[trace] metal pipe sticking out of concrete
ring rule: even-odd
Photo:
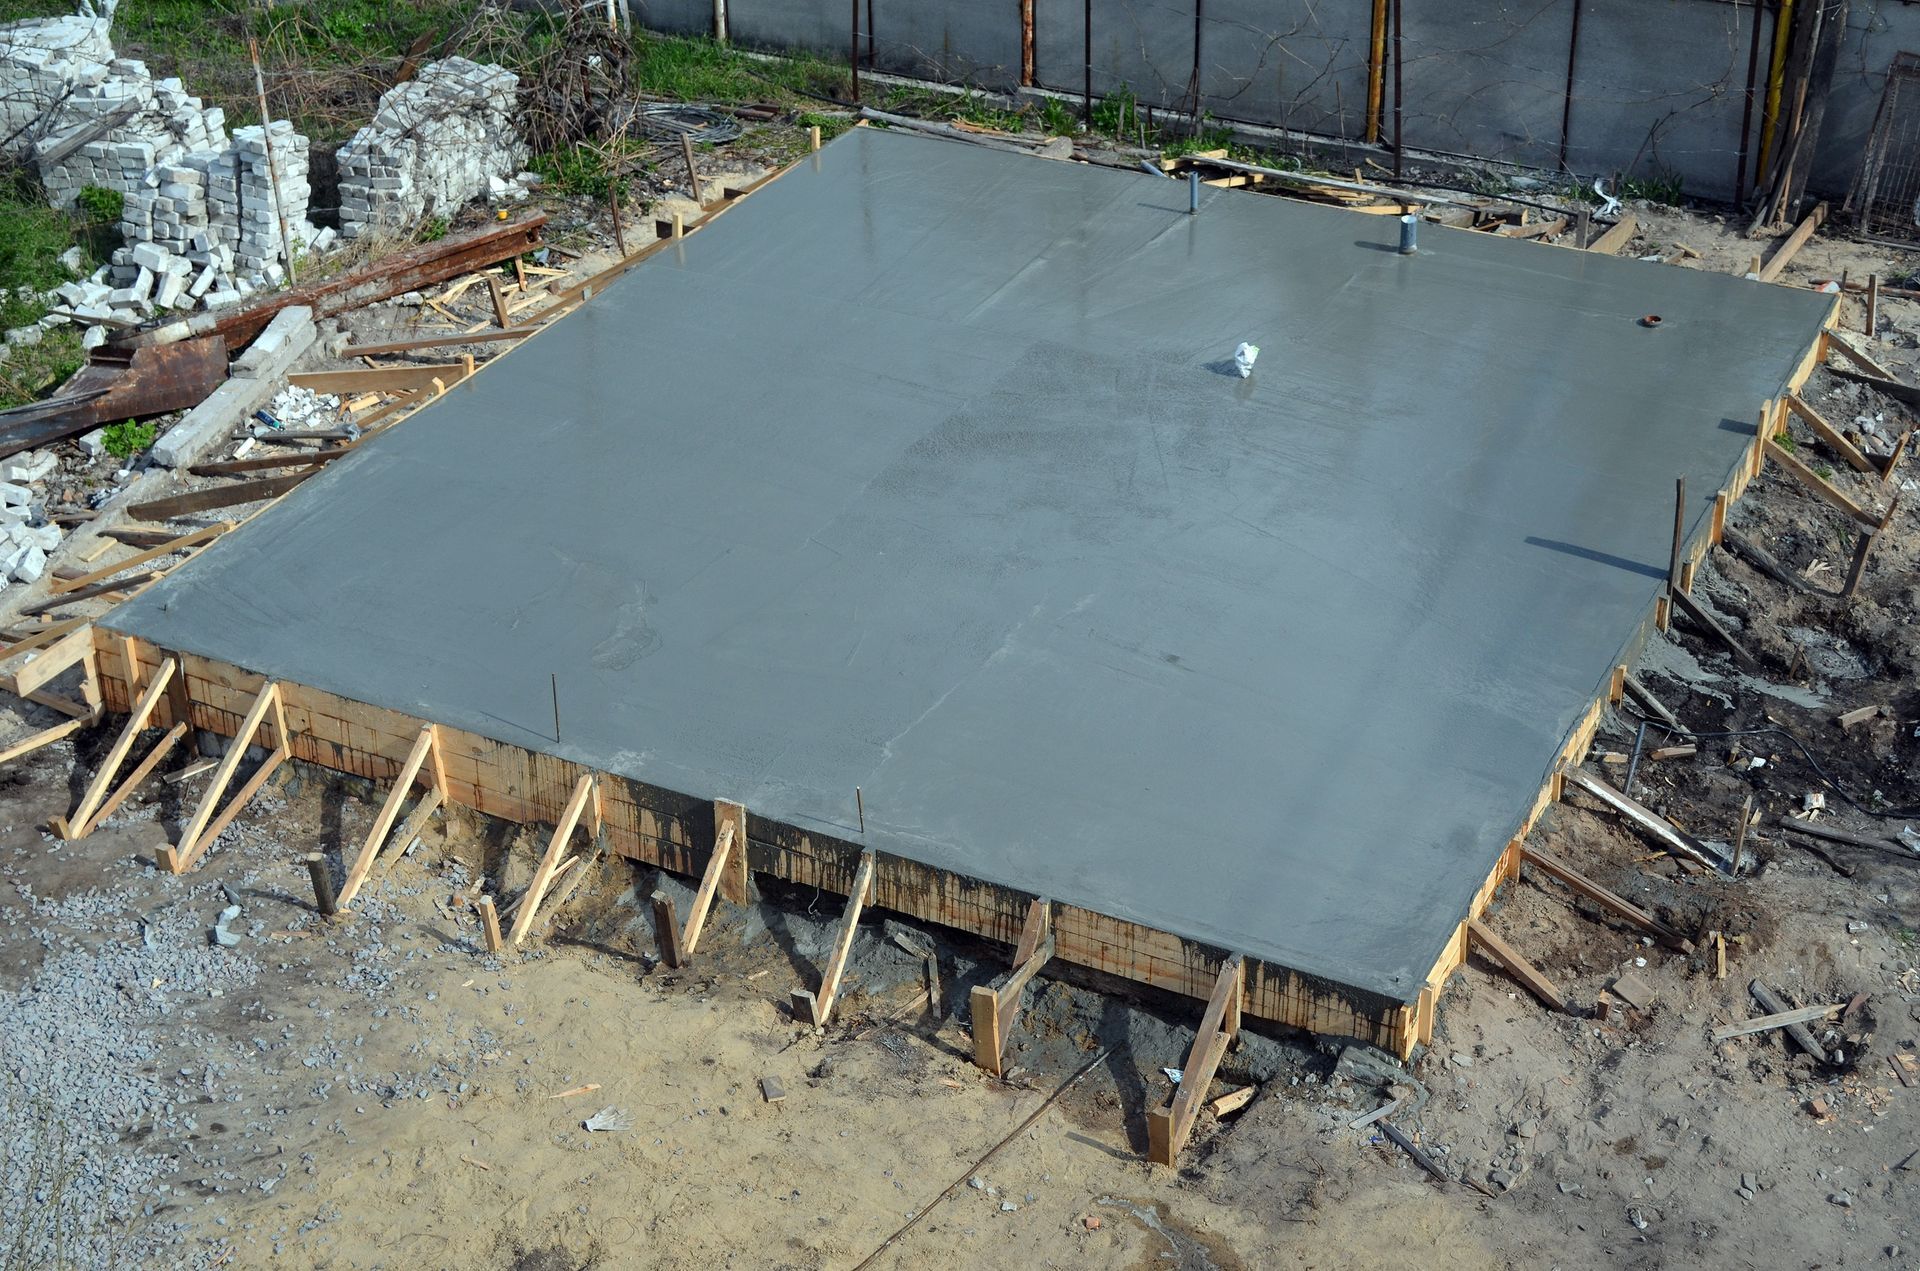
[[[1400,237],[1399,252],[1403,255],[1411,255],[1417,253],[1418,215],[1411,213],[1403,213],[1400,218]]]
[[[1200,187],[1200,179],[1197,171],[1189,171],[1188,175],[1189,193],[1189,215],[1196,215],[1199,207]]]

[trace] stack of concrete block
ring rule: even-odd
[[[0,27],[0,137],[8,138],[8,157],[26,158],[35,144],[54,133],[61,107],[77,90],[103,83],[114,55],[106,19],[84,16],[29,20]]]
[[[217,238],[233,247],[235,273],[264,277],[268,286],[277,286],[284,278],[285,257],[280,230],[283,217],[289,236],[300,250],[316,236],[306,217],[311,190],[308,181],[308,139],[294,132],[290,121],[273,121],[269,130],[256,126],[234,130],[232,150],[208,167],[211,222]]]
[[[42,522],[34,506],[44,501],[44,494],[33,487],[52,473],[58,461],[49,451],[30,451],[14,456],[0,465],[0,588],[9,580],[27,583],[37,580],[45,570],[47,557],[58,545],[63,534],[58,526]]]
[[[516,172],[527,159],[528,147],[512,122],[519,77],[501,67],[455,57],[427,65],[416,79],[390,89],[382,97],[373,120],[338,151],[341,234],[350,239],[372,231],[399,231],[435,214],[449,215],[466,201],[489,191],[489,179]]]
[[[223,111],[188,94],[179,79],[154,80],[143,62],[113,58],[99,82],[78,85],[56,111],[55,138],[71,135],[101,121],[112,121],[109,130],[72,153],[38,165],[42,181],[54,206],[71,207],[82,189],[90,185],[118,191],[129,201],[121,230],[130,242],[150,234],[152,218],[167,211],[154,200],[155,164],[177,163],[190,153],[221,150],[227,143]]]

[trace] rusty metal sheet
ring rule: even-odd
[[[197,405],[227,378],[226,340],[219,334],[167,345],[129,349],[106,346],[92,352],[88,362],[67,383],[57,397],[0,413],[0,459],[107,423],[150,416]]]

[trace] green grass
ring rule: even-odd
[[[754,59],[708,38],[670,36],[636,30],[630,69],[634,87],[639,93],[681,101],[762,102],[793,104],[793,99],[848,101],[852,91],[846,67],[805,53],[775,60]]]
[[[124,422],[110,425],[103,429],[102,443],[107,453],[121,460],[126,460],[152,446],[158,435],[158,424],[152,421],[144,422],[129,419]]]

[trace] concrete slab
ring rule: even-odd
[[[1539,787],[1560,744],[1650,607],[1668,559],[1674,476],[1687,475],[1697,521],[1818,330],[1829,298],[1715,275],[1426,226],[1419,256],[1398,256],[1394,220],[1214,189],[1190,218],[1184,183],[858,128],[627,278],[115,611],[109,625],[156,642],[620,773],[696,798],[737,798],[759,815],[1228,948],[1375,994],[1410,1000]],[[1225,371],[1241,339],[1264,349],[1251,380]],[[558,675],[562,740],[554,739],[549,675]],[[855,829],[854,787],[865,792],[866,836]]]

